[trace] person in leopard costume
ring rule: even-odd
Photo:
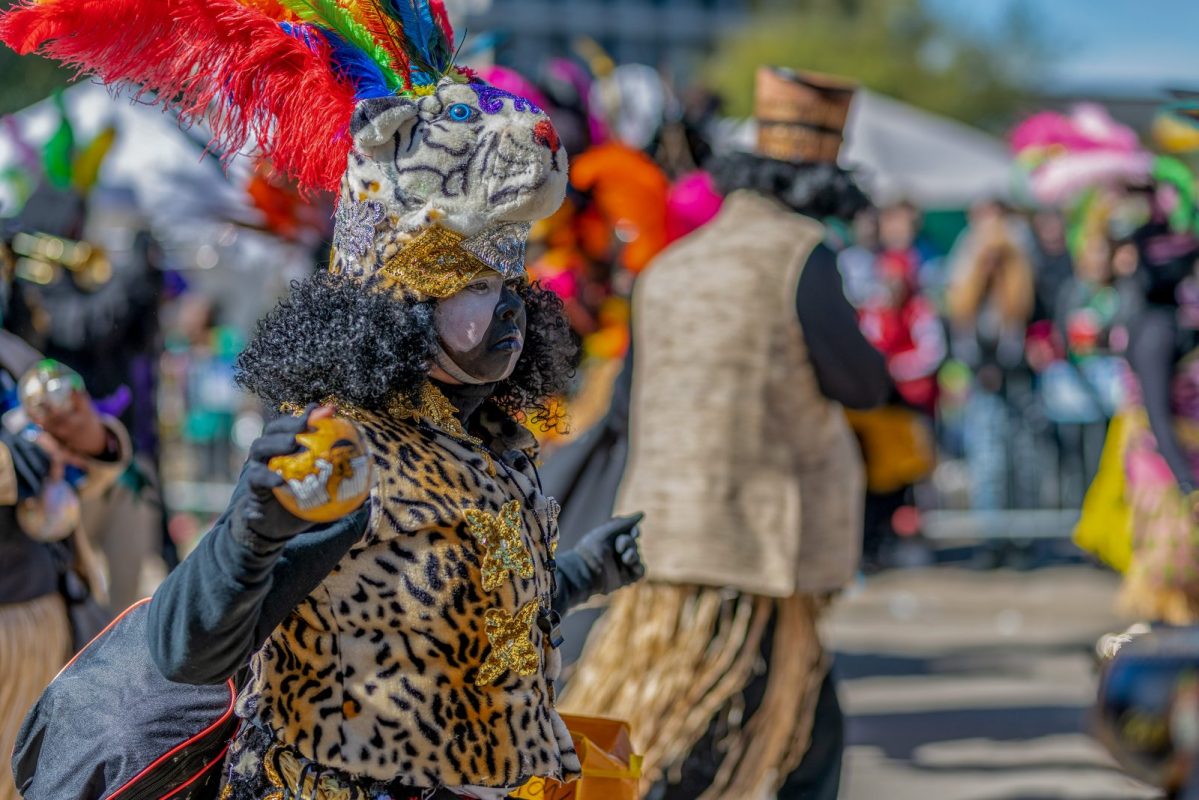
[[[555,425],[548,400],[570,381],[577,352],[558,299],[525,277],[524,252],[530,225],[558,209],[567,181],[566,156],[548,116],[526,99],[498,90],[452,64],[454,36],[438,0],[315,5],[267,0],[40,0],[0,15],[0,39],[21,52],[39,51],[115,82],[133,81],[193,119],[207,112],[225,152],[237,152],[252,135],[265,156],[309,188],[340,188],[331,268],[300,283],[261,322],[238,364],[240,384],[283,412],[254,444],[226,512],[152,598],[149,613],[149,648],[164,677],[177,682],[212,685],[238,675],[240,730],[228,747],[220,793],[222,800],[369,800],[441,797],[501,798],[536,776],[569,781],[580,774],[579,757],[555,704],[560,616],[577,604],[642,576],[636,515],[617,519],[588,534],[572,552],[557,553],[557,504],[539,488],[536,442],[522,421]],[[299,438],[314,423],[336,414],[361,430],[375,474],[368,503],[334,522],[314,525],[290,514],[274,492],[286,482],[267,463],[301,449]],[[122,25],[105,21],[121,2],[139,6]]]

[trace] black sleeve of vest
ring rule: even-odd
[[[798,282],[796,301],[797,313],[820,390],[828,398],[854,409],[868,409],[884,404],[891,392],[891,383],[883,356],[867,341],[859,329],[855,310],[845,297],[835,255],[826,245],[820,244],[813,250]]]
[[[338,521],[311,529],[292,540],[285,548],[263,556],[241,543],[231,534],[228,509],[199,543],[195,551],[173,571],[155,593],[150,605],[147,635],[150,652],[158,668],[169,681],[192,684],[217,684],[236,674],[282,620],[320,583],[366,530],[369,514],[368,506]],[[227,508],[235,508],[244,490],[238,489]]]
[[[1131,325],[1127,359],[1138,380],[1147,417],[1159,451],[1173,474],[1184,495],[1196,489],[1196,479],[1188,459],[1177,438],[1174,428],[1170,397],[1170,386],[1175,364],[1177,326],[1176,309],[1158,306],[1148,306]]]

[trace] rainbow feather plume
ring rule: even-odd
[[[334,33],[343,43],[339,64],[358,65],[360,61],[352,58],[345,52],[347,46],[354,46],[373,62],[389,88],[393,90],[401,89],[404,83],[393,67],[391,56],[366,28],[345,9],[332,0],[279,0],[280,4],[307,22],[313,23]]]
[[[371,35],[389,54],[396,72],[404,79],[405,89],[411,89],[411,66],[403,45],[403,32],[398,22],[386,14],[375,0],[342,0],[345,8]]]
[[[303,42],[313,51],[326,52],[340,76],[354,85],[354,100],[360,100],[391,95],[394,91],[390,81],[374,60],[357,47],[341,38],[336,32],[308,23],[279,22],[280,28],[286,33]]]
[[[412,82],[419,85],[434,83],[451,69],[453,60],[453,32],[441,0],[379,0],[381,8],[399,24],[403,33],[403,44],[407,57],[413,68]]]
[[[114,85],[133,85],[140,96],[148,95],[176,110],[184,124],[207,118],[216,148],[231,156],[253,141],[266,158],[307,188],[335,190],[339,184],[351,145],[349,124],[355,105],[353,85],[336,70],[325,43],[308,44],[284,32],[275,18],[231,0],[42,0],[18,4],[0,15],[0,40],[19,53],[39,53]]]

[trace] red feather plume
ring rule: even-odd
[[[331,69],[322,45],[315,49],[282,31],[275,20],[234,0],[44,0],[20,5],[0,15],[0,40],[21,54],[38,52],[112,84],[140,84],[140,92],[156,92],[158,101],[177,107],[184,121],[192,122],[208,114],[215,141],[227,155],[237,154],[253,137],[264,156],[306,189],[337,190],[351,144],[348,125],[355,105],[353,86]]]

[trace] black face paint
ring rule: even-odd
[[[524,301],[510,284],[504,283],[500,289],[488,326],[478,343],[468,349],[456,347],[446,339],[458,337],[439,336],[441,347],[457,367],[476,382],[489,383],[501,381],[510,375],[523,349],[527,319]]]

